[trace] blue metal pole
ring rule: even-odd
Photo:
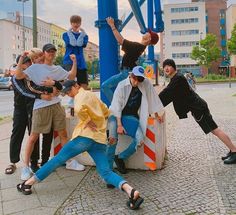
[[[137,21],[141,31],[141,33],[145,33],[146,31],[145,23],[142,15],[142,12],[141,12],[139,4],[137,0],[128,0],[129,2],[135,17]]]
[[[131,12],[122,24],[120,28],[119,29],[121,32],[122,30],[126,25],[132,18],[134,14],[135,13]],[[139,3],[139,7],[141,7],[146,0],[140,0]]]
[[[148,28],[152,30],[153,28],[153,0],[147,0],[147,14],[148,18],[147,16],[148,22]],[[148,46],[148,59],[152,61],[154,61],[154,46]]]
[[[99,29],[99,47],[100,79],[100,84],[101,84],[106,80],[112,76],[116,74],[118,74],[118,45],[116,40],[112,32],[105,19],[110,16],[113,17],[116,22],[118,21],[118,17],[117,0],[98,0],[98,21],[95,22],[95,24]],[[104,103],[109,104],[105,96],[101,92],[101,98]]]
[[[164,23],[162,19],[162,13],[160,0],[154,0],[155,12],[156,23],[155,24],[155,32],[163,32],[164,30]]]

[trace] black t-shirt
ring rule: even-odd
[[[138,87],[132,87],[131,94],[130,92],[129,98],[126,105],[123,110],[122,113],[122,115],[131,115],[137,118],[139,118],[138,113],[138,111],[140,107],[142,98],[142,94]]]
[[[170,103],[173,102],[174,108],[180,119],[181,118],[185,118],[187,117],[187,113],[190,111],[194,114],[198,115],[208,111],[208,107],[206,101],[202,99],[199,95],[194,92],[189,85],[186,79],[182,74],[178,73],[176,73],[171,79],[169,84],[167,86],[159,95],[160,98],[164,106],[166,106]]]
[[[127,68],[131,70],[136,66],[137,66],[136,62],[141,55],[144,51],[146,47],[146,46],[140,43],[136,42],[129,41],[125,39],[124,40],[122,46],[122,51],[124,51],[124,55],[122,59],[122,62],[121,69]]]

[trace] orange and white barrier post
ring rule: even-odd
[[[155,126],[155,122],[154,118],[149,117],[148,120],[148,125],[146,131],[146,136],[144,146],[144,162],[145,166],[149,168],[151,170],[155,170],[157,169],[156,160],[156,134],[154,124]]]

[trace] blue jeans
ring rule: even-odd
[[[113,96],[115,90],[119,82],[127,78],[129,74],[129,70],[125,69],[123,70],[118,74],[111,77],[102,83],[101,87],[100,91],[101,90],[106,97],[110,103],[111,103]]]
[[[59,153],[45,164],[36,172],[34,177],[37,181],[41,181],[43,180],[49,175],[57,168],[59,167],[71,158],[83,152],[87,151],[93,159],[96,165],[96,168],[98,173],[107,184],[111,184],[115,186],[117,188],[121,189],[122,185],[127,182],[122,178],[122,177],[112,171],[112,170],[109,166],[108,160],[106,154],[106,146],[107,145],[98,143],[93,140],[89,138],[79,136],[70,141],[61,149]]]
[[[109,117],[108,121],[109,137],[114,138],[117,140],[117,142],[113,144],[108,144],[107,147],[107,155],[109,164],[111,169],[113,169],[113,165],[115,154],[116,148],[118,140],[117,127],[117,122],[116,117],[112,116],[110,117]],[[129,135],[132,139],[131,143],[129,145],[124,151],[119,154],[118,153],[118,158],[125,160],[129,158],[131,156],[137,151],[137,147],[140,142],[144,140],[144,136],[142,131],[140,125],[139,125],[136,132],[135,137],[133,138]],[[128,117],[133,117],[131,116],[130,116]]]

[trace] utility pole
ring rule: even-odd
[[[32,8],[33,10],[33,47],[37,47],[37,0],[33,0],[32,2],[33,2]]]
[[[24,3],[29,0],[17,0],[18,2],[22,2],[22,26],[23,32],[22,30],[23,44],[23,51],[25,51],[25,32],[24,17]]]

